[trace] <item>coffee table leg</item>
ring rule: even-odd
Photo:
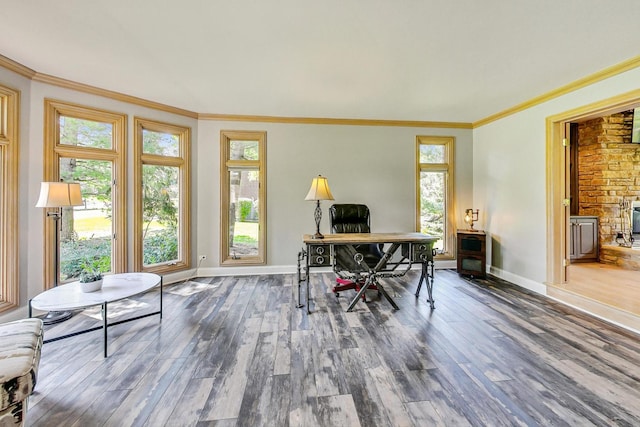
[[[107,335],[108,325],[107,318],[108,320],[107,311],[107,302],[105,301],[102,306],[103,322],[103,329],[104,351],[104,356],[106,359],[107,355]]]

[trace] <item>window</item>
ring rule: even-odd
[[[134,118],[136,132],[134,145],[135,159],[135,189],[134,194],[135,204],[134,245],[136,269],[160,274],[187,268],[191,266],[190,223],[190,128],[139,118]]]
[[[19,122],[18,118],[20,101],[20,93],[9,88],[0,85],[0,312],[17,307],[19,303],[18,256],[18,214],[17,210],[18,202],[18,152]]]
[[[266,264],[266,132],[250,131],[221,131],[221,265],[257,265]]]
[[[59,247],[54,248],[55,236],[55,222],[45,216],[45,252],[44,273],[45,287],[49,289],[54,283],[77,279],[84,268],[116,273],[127,271],[126,254],[126,202],[124,156],[126,125],[126,115],[91,108],[47,99],[45,103],[45,142],[44,181],[80,182],[84,206],[63,208],[60,224]],[[59,251],[59,278],[55,278],[55,251]]]
[[[417,201],[416,228],[418,232],[440,237],[434,246],[440,254],[440,258],[454,258],[455,235],[453,211],[453,161],[454,137],[417,136]]]

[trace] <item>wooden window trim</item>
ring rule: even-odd
[[[126,149],[127,115],[52,99],[44,99],[44,106],[45,115],[44,122],[44,162],[43,181],[57,181],[59,177],[59,164],[60,158],[67,157],[111,161],[113,165],[113,177],[115,181],[113,188],[113,229],[116,237],[113,242],[112,253],[112,266],[114,274],[128,271],[127,264],[127,232]],[[104,149],[89,147],[77,147],[61,144],[59,138],[59,116],[65,116],[111,124],[113,131],[113,141],[111,149]],[[45,209],[43,209],[44,237],[44,261],[43,278],[45,290],[51,288],[54,282],[54,251],[53,247],[55,237],[54,222],[47,218]]]
[[[191,243],[191,173],[190,162],[191,132],[190,128],[138,117],[134,117],[134,223],[134,240],[133,244],[134,256],[134,264],[136,271],[143,271],[163,274],[191,268]],[[143,256],[143,210],[142,175],[143,165],[170,166],[179,168],[179,191],[180,195],[178,235],[179,239],[178,260],[169,264],[161,264],[145,267]],[[143,153],[143,130],[172,134],[178,136],[179,146],[178,157]]]
[[[19,133],[20,92],[4,86],[0,85],[0,135],[1,179],[2,186],[0,190],[0,231],[2,238],[0,242],[0,313],[19,306],[19,248],[18,203]]]
[[[416,203],[415,230],[419,232],[421,228],[420,220],[421,216],[420,209],[420,172],[445,172],[446,199],[446,208],[445,236],[443,236],[444,248],[444,252],[437,255],[437,259],[446,260],[455,259],[456,231],[455,227],[454,196],[454,172],[455,168],[454,159],[454,155],[455,137],[449,136],[424,136],[418,135],[416,139]],[[445,147],[445,158],[443,163],[420,163],[420,145],[441,145]]]
[[[221,158],[221,180],[220,195],[221,199],[220,222],[220,265],[225,266],[252,265],[266,265],[266,215],[267,211],[266,186],[266,131],[236,131],[222,130],[220,134]],[[234,260],[229,253],[230,244],[229,239],[229,220],[228,216],[229,206],[229,168],[249,168],[254,169],[258,167],[259,185],[259,210],[258,252],[257,256],[245,256]],[[230,143],[232,141],[258,141],[259,149],[259,159],[255,161],[249,160],[230,160]]]

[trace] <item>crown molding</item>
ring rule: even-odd
[[[100,96],[145,107],[167,112],[192,118],[197,119],[198,115],[197,113],[164,104],[109,90],[104,89],[89,85],[68,80],[45,74],[36,72],[32,80],[82,92]]]
[[[0,66],[5,68],[18,74],[31,79],[36,73],[35,71],[13,60],[2,55],[0,55]]]
[[[640,66],[640,55],[627,60],[580,79],[561,87],[510,108],[477,121],[473,122],[473,129],[477,128],[530,108],[569,93],[614,76],[636,68]]]
[[[297,124],[345,125],[358,126],[378,126],[401,127],[445,128],[472,129],[472,123],[454,122],[443,122],[421,121],[369,119],[351,119],[329,118],[295,117],[271,116],[247,115],[205,114],[198,114],[198,120],[223,121],[234,121],[253,122],[274,123]]]
[[[0,66],[32,80],[95,95],[192,118],[200,120],[257,122],[268,123],[303,124],[404,127],[468,129],[474,129],[514,114],[624,72],[640,67],[640,55],[628,60],[612,66],[527,101],[472,123],[457,122],[395,120],[369,119],[350,119],[326,118],[270,116],[199,113],[97,87],[37,72],[0,54]]]

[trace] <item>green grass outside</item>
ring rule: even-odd
[[[237,243],[253,244],[257,244],[258,240],[258,232],[259,228],[258,223],[250,222],[241,222],[237,221],[234,225],[234,242]]]

